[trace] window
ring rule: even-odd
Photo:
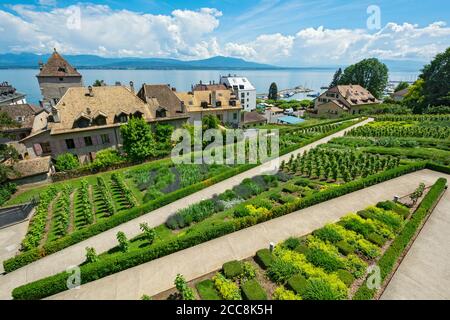
[[[24,120],[25,119],[21,116],[17,116],[16,119],[17,122],[23,122]]]
[[[245,93],[241,93],[241,98],[244,98],[245,97]]]
[[[165,118],[167,116],[167,112],[166,109],[160,107],[160,109],[159,107],[156,111],[156,117],[159,118]]]
[[[244,104],[245,100],[243,99],[241,99],[241,104]]]
[[[237,113],[235,113],[237,112],[233,113],[233,120],[237,120]]]
[[[96,125],[106,125],[106,118],[102,115],[98,115],[95,119],[94,121]]]
[[[61,77],[60,76],[59,81],[64,81],[64,78]]]
[[[249,96],[249,92],[247,92],[247,96]]]
[[[49,154],[51,153],[51,149],[50,144],[49,142],[43,142],[45,143],[41,143],[42,154]]]
[[[68,149],[74,149],[75,147],[74,139],[67,139],[65,140],[67,148]]]
[[[247,98],[247,102],[249,102],[249,98]]]
[[[110,139],[108,134],[102,134],[101,137],[102,144],[108,144],[110,143]]]
[[[239,85],[239,89],[244,89],[244,85]]]
[[[92,138],[89,136],[85,137],[84,136],[84,141],[86,146],[91,146],[93,145]]]

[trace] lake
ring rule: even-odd
[[[219,81],[220,75],[235,74],[247,77],[257,89],[257,93],[267,93],[269,87],[272,82],[276,82],[279,90],[293,88],[300,85],[313,90],[317,92],[321,91],[320,87],[328,85],[331,81],[335,70],[331,69],[302,69],[280,70],[163,70],[110,70],[78,69],[83,76],[83,81],[86,86],[92,84],[96,79],[103,80],[108,84],[113,84],[117,81],[127,85],[130,81],[134,82],[136,90],[144,83],[151,84],[170,84],[179,91],[189,91],[192,85],[198,83],[200,80],[206,83],[213,80]],[[38,73],[38,69],[0,69],[0,82],[7,81],[11,84],[20,92],[27,94],[27,101],[36,105],[41,98],[38,83],[36,77]],[[391,81],[416,81],[419,72],[410,72],[392,71],[389,76]],[[292,98],[299,99],[306,98],[306,94],[299,94]]]

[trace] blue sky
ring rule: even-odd
[[[0,50],[12,52],[26,51],[45,52],[50,45],[61,46],[60,51],[71,53],[89,53],[113,56],[149,56],[196,59],[217,55],[233,56],[256,61],[281,65],[325,65],[329,63],[345,63],[369,56],[376,56],[384,59],[403,60],[427,60],[450,45],[450,0],[408,0],[375,1],[367,0],[352,1],[332,0],[219,0],[181,1],[137,0],[119,1],[115,0],[99,1],[38,0],[16,1],[0,0],[0,30],[8,30],[13,34],[0,41]],[[381,29],[368,29],[366,23],[369,16],[366,11],[370,5],[377,5],[380,9]],[[80,7],[81,27],[64,29],[66,23],[60,17],[70,17],[75,7]],[[64,28],[53,31],[51,22]],[[85,35],[88,30],[96,41]],[[102,25],[97,21],[106,21]]]

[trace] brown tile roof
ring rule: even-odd
[[[229,90],[218,90],[214,91],[205,91],[183,92],[175,92],[179,99],[183,101],[189,113],[190,112],[199,112],[204,111],[209,109],[218,110],[238,110],[242,109],[240,101],[235,98],[234,94]],[[215,92],[216,96],[216,101],[220,101],[221,105],[220,107],[213,107],[210,103],[213,92]],[[230,100],[234,100],[237,104],[234,106],[230,105]],[[206,108],[202,108],[202,103],[205,103],[209,106]]]
[[[350,106],[359,105],[379,103],[379,101],[366,89],[359,85],[339,85],[330,89],[326,92],[339,93],[346,101]]]
[[[132,114],[138,111],[143,114],[143,118],[149,121],[153,118],[148,105],[127,88],[123,86],[102,86],[100,87],[92,87],[92,96],[89,95],[89,90],[85,87],[73,87],[68,89],[56,106],[58,113],[60,122],[49,122],[48,126],[51,130],[51,134],[64,133],[70,131],[90,130],[107,126],[117,126],[121,124],[115,123],[115,117],[124,111],[127,115]],[[74,121],[81,116],[93,119],[98,115],[106,115],[106,125],[98,126],[94,125],[86,128],[79,129],[74,127]]]
[[[18,117],[22,117],[23,120],[19,122],[20,127],[3,128],[3,130],[26,129],[32,129],[35,115],[44,110],[43,109],[29,104],[17,104],[15,105],[0,106],[0,112],[4,112],[12,119],[18,121]]]
[[[39,157],[27,160],[19,161],[13,164],[13,168],[15,172],[9,174],[8,177],[11,180],[19,179],[22,178],[36,175],[49,172],[51,164],[51,156],[45,157]]]
[[[170,86],[165,84],[151,85],[144,84],[138,93],[138,96],[149,104],[151,113],[153,118],[156,118],[156,111],[159,108],[163,108],[166,110],[166,114],[167,118],[173,118],[183,116],[187,116],[186,112],[182,113],[182,102],[175,93]]]
[[[392,96],[404,97],[405,96],[409,93],[409,88],[404,88],[406,89],[403,89],[393,93]]]
[[[244,125],[250,123],[256,123],[263,122],[267,122],[267,119],[262,115],[257,112],[245,112],[244,115]]]
[[[227,90],[227,87],[223,84],[207,84],[199,83],[201,84],[197,84],[193,87],[193,91],[202,91],[219,90]]]
[[[81,74],[73,67],[55,50],[46,63],[42,67],[37,77],[45,77],[49,76],[54,77],[67,77],[74,76],[81,77]]]

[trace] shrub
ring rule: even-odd
[[[351,273],[354,277],[358,278],[362,277],[365,273],[367,269],[368,266],[366,262],[365,262],[356,255],[354,254],[349,254],[345,260],[345,269]]]
[[[195,300],[194,292],[193,291],[188,285],[186,281],[182,275],[178,274],[175,279],[174,283],[176,288],[182,299],[183,300]]]
[[[125,160],[119,153],[117,150],[109,148],[110,149],[107,149],[101,150],[97,152],[94,161],[88,166],[91,168],[95,171],[113,166],[124,162]]]
[[[343,282],[348,286],[350,286],[355,280],[354,276],[349,272],[346,270],[340,269],[336,271],[337,276],[338,274],[339,279]]]
[[[293,250],[296,252],[306,255],[308,253],[309,249],[305,244],[300,244]]]
[[[386,239],[380,235],[376,233],[370,233],[366,239],[373,243],[381,247],[386,243]]]
[[[368,258],[370,259],[374,259],[380,255],[380,248],[375,245],[364,239],[359,239],[357,242],[357,250],[362,254]]]
[[[243,271],[242,278],[248,280],[252,279],[256,277],[256,269],[252,264],[248,262],[244,262],[243,265]]]
[[[270,267],[270,266],[274,260],[274,258],[272,254],[269,249],[261,249],[257,251],[255,257],[256,262],[262,267],[260,268],[266,269]]]
[[[56,159],[55,167],[57,171],[66,171],[75,169],[80,167],[80,165],[79,161],[77,157],[71,153],[65,153],[58,155]]]
[[[334,245],[338,248],[339,252],[346,256],[352,253],[354,253],[355,249],[355,248],[346,241],[344,240],[338,242]]]
[[[124,252],[124,253],[128,252],[129,248],[129,242],[124,232],[119,231],[116,236],[119,243],[119,247],[120,251]]]
[[[291,237],[284,241],[283,246],[291,250],[293,250],[298,246],[300,245],[300,240],[297,238]]]
[[[176,228],[180,229],[190,225],[194,222],[199,222],[207,218],[216,212],[216,207],[214,201],[210,199],[204,200],[179,210],[173,215],[168,218],[166,225],[170,228]]]
[[[288,279],[287,284],[287,286],[288,288],[301,296],[303,295],[307,287],[307,282],[306,278],[299,274],[298,274]]]
[[[403,223],[403,217],[392,211],[387,211],[383,209],[376,207],[369,207],[365,209],[363,213],[362,213],[364,218],[368,219],[377,220],[383,223],[391,228],[396,231],[397,231],[402,227]]]
[[[222,275],[222,274],[218,273],[213,278],[214,284],[219,293],[224,300],[242,300],[239,288],[235,283],[230,280],[226,278]]]
[[[348,298],[341,293],[335,290],[329,282],[322,278],[309,278],[307,281],[307,285],[304,293],[302,297],[306,300],[339,300]]]
[[[306,255],[308,261],[317,266],[322,268],[328,272],[332,272],[337,270],[343,267],[343,263],[341,259],[336,255],[322,249],[318,248],[309,248],[309,249]]]
[[[157,234],[156,233],[155,229],[149,227],[148,223],[141,223],[140,225],[140,229],[143,233],[146,240],[148,241],[149,245],[151,245],[155,239]]]
[[[291,263],[281,259],[274,259],[274,260],[270,265],[267,270],[267,274],[270,279],[276,283],[282,284],[283,283],[289,279],[289,278],[298,273],[298,269]]]
[[[201,299],[204,300],[221,300],[221,298],[219,294],[215,288],[214,283],[212,280],[208,279],[197,283],[196,288],[198,292]]]
[[[376,230],[375,226],[368,220],[366,220],[355,214],[349,214],[341,219],[339,223],[343,225],[345,228],[356,232],[361,234],[365,237],[367,237],[369,233],[375,232]]]
[[[276,288],[273,294],[273,300],[302,300],[302,298],[298,295],[297,295],[293,292],[284,288],[285,287],[281,286]]]
[[[267,300],[267,296],[266,293],[259,283],[254,279],[245,282],[241,287],[242,291],[242,295],[245,300]]]
[[[343,239],[342,235],[338,232],[334,226],[334,225],[327,224],[327,225],[313,232],[314,236],[324,241],[328,241],[332,243],[336,243],[342,240],[344,240]]]
[[[224,263],[222,268],[224,273],[225,277],[229,279],[234,279],[242,275],[244,271],[243,268],[243,264],[239,261],[233,260],[235,261],[230,261],[226,263]]]
[[[389,210],[393,211],[402,216],[405,218],[407,218],[408,217],[410,213],[409,209],[402,205],[394,202],[392,201],[383,201],[385,202],[380,202],[376,205],[377,207],[385,210]]]
[[[17,189],[17,185],[13,183],[3,183],[5,184],[0,184],[0,206],[2,206],[6,203],[5,202],[9,200],[13,193],[14,194],[15,193]]]
[[[92,247],[86,247],[86,258],[85,262],[88,263],[97,262],[98,260],[98,256],[94,248]]]

